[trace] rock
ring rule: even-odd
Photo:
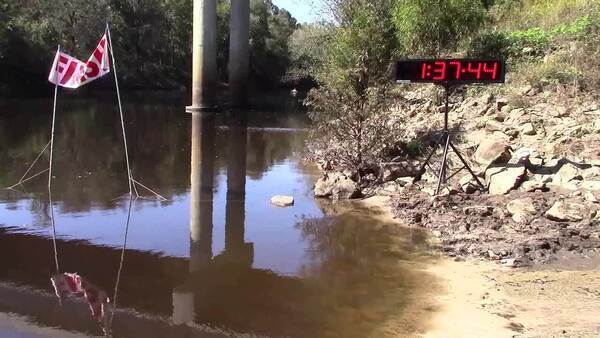
[[[399,178],[408,177],[414,177],[418,175],[418,169],[410,162],[404,161],[406,162],[390,163],[382,165],[383,173],[382,179],[384,183],[394,181]]]
[[[583,181],[581,184],[581,188],[585,190],[592,191],[600,191],[600,181]]]
[[[532,123],[527,123],[522,126],[521,131],[522,134],[531,136],[537,134],[536,130]]]
[[[584,206],[578,203],[569,202],[563,201],[559,201],[554,204],[551,209],[546,212],[546,217],[551,220],[561,222],[576,222],[584,220],[584,214],[585,210]]]
[[[541,181],[537,181],[533,180],[535,181],[527,181],[523,183],[520,189],[525,192],[543,191],[546,190],[546,184]]]
[[[286,207],[293,206],[294,204],[294,198],[290,196],[276,195],[271,198],[270,203],[278,207]]]
[[[588,180],[592,178],[595,178],[600,177],[600,168],[599,168],[595,166],[585,170],[584,169],[582,175],[583,179]]]
[[[460,186],[462,190],[463,191],[468,194],[472,194],[476,192],[480,187],[471,175],[466,175],[461,178],[459,182]]]
[[[593,193],[589,191],[588,191],[584,193],[584,198],[585,196],[586,201],[593,203],[598,203],[599,201]]]
[[[560,169],[553,177],[553,183],[563,185],[574,180],[582,180],[583,178],[581,174],[581,170],[570,163],[565,163]]]
[[[501,139],[495,138],[487,138],[489,139],[484,139],[477,149],[475,153],[475,161],[482,165],[486,167],[494,163],[505,163],[509,161],[511,157],[509,151],[509,147],[506,141]]]
[[[509,113],[508,117],[508,121],[514,123],[518,121],[521,117],[526,116],[525,110],[523,108],[519,108],[517,109],[512,109]]]
[[[504,131],[505,127],[503,124],[495,120],[488,120],[485,124],[485,129],[490,132],[500,132]]]
[[[525,264],[522,263],[521,260],[513,258],[508,258],[510,259],[502,259],[500,262],[502,265],[513,268],[521,267],[525,265]]]
[[[531,85],[525,85],[519,89],[520,94],[523,95],[523,96],[528,94],[533,88]]]
[[[393,195],[399,193],[402,189],[402,187],[400,185],[395,182],[389,182],[382,185],[380,193],[382,193],[384,195]]]
[[[400,187],[404,187],[412,183],[414,179],[410,177],[401,177],[403,178],[399,178],[395,181]]]
[[[499,112],[503,107],[508,105],[509,104],[508,99],[504,98],[499,98],[496,103],[496,107]]]
[[[328,172],[316,182],[314,190],[315,197],[320,198],[347,199],[359,198],[362,195],[356,183],[347,176],[342,173],[336,172]]]
[[[526,161],[529,160],[532,151],[527,148],[519,148],[513,155],[513,159],[514,159],[518,162]]]
[[[490,168],[486,173],[487,182],[489,182],[489,193],[493,195],[501,195],[506,194],[512,190],[519,188],[519,187],[526,177],[527,171],[524,165],[518,165],[507,167],[500,167]]]
[[[537,213],[534,203],[533,199],[529,197],[526,198],[518,199],[512,201],[508,203],[507,208],[512,217],[513,220],[518,223],[525,223],[530,221]]]

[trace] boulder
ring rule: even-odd
[[[600,181],[596,181],[592,180],[593,181],[583,181],[581,184],[581,188],[585,190],[592,191],[600,191]]]
[[[387,163],[382,166],[383,172],[382,179],[384,183],[394,181],[399,178],[408,177],[414,177],[418,175],[418,169],[410,162],[404,161],[406,162],[391,163]]]
[[[294,204],[294,198],[290,196],[277,195],[272,197],[270,201],[272,205],[279,207],[286,207],[293,206]]]
[[[465,193],[470,194],[474,193],[480,188],[476,181],[475,181],[471,175],[466,175],[461,178],[459,182],[461,188]]]
[[[554,204],[551,209],[546,212],[546,216],[548,219],[560,222],[578,222],[584,220],[585,211],[585,207],[579,203],[570,202],[564,201],[559,201]]]
[[[496,103],[496,107],[499,112],[503,107],[504,107],[508,105],[509,103],[508,99],[504,98],[499,98]]]
[[[520,187],[521,183],[526,179],[527,170],[524,165],[519,164],[508,167],[498,167],[490,168],[486,173],[486,180],[489,185],[489,193],[493,195],[502,195]]]
[[[505,140],[498,138],[487,138],[480,144],[475,153],[475,161],[480,164],[486,167],[494,163],[505,163],[509,161],[511,157],[509,150],[509,145]]]
[[[531,156],[531,150],[527,148],[521,148],[514,152],[512,159],[513,160],[516,162],[522,162],[529,161],[529,160]]]
[[[512,216],[513,220],[518,223],[525,223],[530,221],[537,213],[534,203],[533,199],[529,197],[526,198],[518,199],[512,201],[507,205],[507,209]]]
[[[512,109],[509,114],[508,117],[507,121],[511,122],[512,123],[516,123],[521,117],[526,116],[525,110],[522,108],[518,108],[520,109]]]
[[[594,178],[600,177],[600,168],[593,166],[593,167],[583,170],[582,174],[583,178],[583,179],[588,180]]]
[[[546,185],[547,184],[542,181],[533,180],[531,181],[527,181],[523,183],[520,189],[525,192],[543,191],[546,190]]]
[[[593,203],[599,203],[599,201],[597,197],[592,192],[588,191],[587,191],[583,194],[586,201]]]
[[[533,124],[531,123],[525,123],[521,128],[521,132],[522,134],[532,136],[537,134],[536,130]]]
[[[316,182],[314,190],[315,197],[320,198],[347,199],[359,198],[362,195],[356,183],[351,178],[344,174],[339,172],[328,172]]]
[[[581,174],[581,170],[572,164],[569,163],[564,164],[554,176],[553,179],[553,183],[560,185],[564,185],[574,180],[582,180],[583,178]]]

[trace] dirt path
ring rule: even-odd
[[[445,257],[439,257],[426,269],[441,281],[428,295],[432,300],[423,300],[422,304],[432,304],[423,307],[427,312],[418,311],[423,316],[427,316],[421,334],[415,336],[432,338],[489,337],[600,337],[600,258],[571,257],[543,269],[515,269],[501,266],[492,262],[472,260],[457,262]],[[371,208],[383,209],[387,221],[392,219],[391,212],[384,207],[386,200],[382,197],[376,197],[360,202]]]

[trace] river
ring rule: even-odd
[[[116,337],[206,337],[237,336],[302,337],[375,337],[400,332],[412,332],[417,325],[401,315],[426,288],[423,275],[415,265],[430,253],[424,233],[387,223],[371,211],[357,207],[349,208],[314,199],[312,193],[316,171],[302,161],[307,123],[305,113],[287,107],[236,112],[229,111],[193,116],[184,112],[182,101],[157,99],[154,95],[137,96],[125,104],[125,118],[133,178],[164,197],[164,201],[138,184],[138,195],[129,210],[127,174],[118,112],[112,98],[88,99],[62,95],[58,107],[52,193],[56,235],[54,244],[45,173],[10,190],[0,190],[0,337],[97,336],[109,331]],[[51,102],[44,100],[9,101],[0,105],[0,187],[8,187],[18,181],[49,140]],[[107,294],[116,310],[110,324],[95,319],[83,300],[64,300],[60,306],[50,279],[59,265],[59,272],[76,273]],[[295,204],[287,209],[270,205],[271,196],[280,194],[294,196]],[[47,152],[29,175],[45,170],[48,162]]]

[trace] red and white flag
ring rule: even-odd
[[[88,304],[92,313],[92,315],[98,322],[106,323],[108,319],[107,315],[112,311],[112,304],[106,292],[102,290],[87,280],[74,273],[59,273],[50,278],[56,294],[60,301],[61,300],[69,297],[79,299],[84,298]]]
[[[59,51],[56,54],[48,80],[56,85],[68,88],[78,88],[109,73],[110,69],[107,34],[105,33],[87,62],[83,62],[73,57]]]

